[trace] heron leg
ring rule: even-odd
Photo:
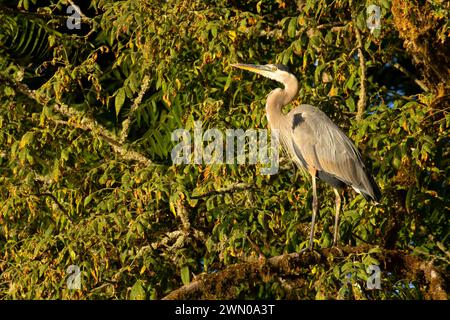
[[[338,241],[338,237],[339,231],[338,233],[339,227],[339,215],[341,207],[341,198],[339,193],[337,189],[335,188],[334,187],[334,192],[336,197],[335,200],[335,206],[336,204],[335,211],[336,209],[335,216],[334,233],[333,242],[333,246],[337,246]]]
[[[310,234],[309,245],[309,249],[311,250],[313,249],[314,233],[315,221],[317,213],[318,207],[318,203],[316,187],[316,173],[314,170],[312,173],[311,171],[312,181],[313,192],[312,213],[312,218]]]

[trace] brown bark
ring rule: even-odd
[[[367,71],[366,62],[363,51],[363,45],[360,31],[359,31],[358,27],[355,27],[355,32],[357,43],[358,52],[358,56],[360,68],[360,87],[359,98],[357,104],[357,113],[356,118],[359,122],[361,120],[365,112],[367,101],[366,85],[367,79],[366,75]]]
[[[305,274],[302,275],[302,269],[318,264],[327,267],[331,266],[330,258],[342,254],[335,248],[325,248],[315,252],[310,252],[285,254],[267,259],[261,259],[257,261],[234,264],[219,272],[200,275],[191,283],[173,291],[162,299],[166,300],[187,299],[231,299],[236,298],[238,287],[244,283],[250,284],[258,282],[266,282],[273,278],[287,277],[292,281],[301,284]],[[430,299],[447,300],[446,286],[443,276],[434,266],[432,261],[424,261],[417,257],[400,250],[380,249],[382,251],[376,255],[384,271],[395,271],[410,280],[421,279],[428,287],[426,298]],[[368,252],[372,248],[369,244],[356,247],[350,246],[339,248],[344,256],[351,254]]]

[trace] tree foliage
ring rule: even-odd
[[[449,102],[450,86],[449,3],[439,0],[422,1],[378,0],[371,1],[217,0],[122,1],[96,0],[83,1],[80,29],[69,28],[67,9],[72,0],[24,1],[4,1],[0,6],[0,196],[0,296],[9,299],[63,298],[68,299],[160,299],[167,295],[178,298],[401,299],[448,298],[449,239]],[[287,64],[300,81],[299,97],[290,107],[306,102],[320,108],[354,140],[384,194],[381,203],[373,206],[351,190],[346,191],[340,225],[341,251],[331,249],[334,203],[333,190],[319,182],[320,208],[315,244],[321,257],[309,252],[301,257],[291,255],[306,247],[311,213],[311,183],[297,172],[288,158],[282,158],[279,174],[269,176],[260,174],[261,165],[202,164],[174,165],[171,160],[172,132],[179,127],[193,131],[194,121],[202,121],[203,128],[267,128],[264,107],[266,94],[278,84],[230,69],[230,64],[238,62]],[[368,266],[379,265],[382,271],[381,290],[367,290]],[[71,291],[67,286],[67,267],[77,265],[81,272],[81,289]],[[373,3],[380,8],[381,29],[367,28],[367,7]]]

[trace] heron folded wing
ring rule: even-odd
[[[288,113],[291,122],[296,125],[291,127],[291,140],[293,156],[298,158],[302,163],[306,163],[305,167],[311,167],[322,172],[322,177],[327,177],[324,180],[335,186],[340,181],[376,198],[378,187],[372,177],[367,172],[360,153],[350,140],[323,112],[318,109],[308,105],[303,105]],[[298,121],[300,113],[302,121]]]

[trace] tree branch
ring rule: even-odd
[[[429,92],[429,88],[420,80],[414,75],[401,65],[397,62],[398,63],[393,63],[392,66],[397,69],[403,73],[415,82],[420,88],[426,92]]]
[[[116,153],[120,155],[124,159],[130,161],[136,161],[146,166],[151,166],[152,161],[142,154],[133,150],[129,150],[120,143],[108,130],[97,123],[95,119],[89,117],[82,112],[73,109],[63,104],[53,103],[52,108],[56,111],[69,119],[69,121],[65,122],[67,125],[87,131],[90,131],[93,135],[98,137],[109,144]],[[46,97],[39,96],[39,94],[29,89],[25,84],[8,79],[0,75],[0,82],[4,82],[14,86],[16,90],[33,100],[42,105],[46,105],[50,99]],[[70,119],[82,119],[78,121],[72,120]]]
[[[14,16],[19,15],[43,19],[51,19],[63,21],[66,21],[69,16],[65,15],[61,15],[51,14],[39,12],[30,12],[9,7],[4,5],[0,5],[0,13],[8,14],[9,15]],[[86,17],[83,13],[80,18],[81,22],[92,24],[94,20],[92,18]]]
[[[363,52],[363,45],[360,32],[357,26],[354,27],[356,36],[358,55],[359,61],[361,74],[360,83],[360,88],[359,99],[357,105],[357,113],[356,118],[358,121],[361,120],[366,108],[367,101],[366,88],[366,72],[367,74],[366,61]]]
[[[68,212],[64,207],[52,193],[48,192],[43,192],[45,193],[37,193],[34,195],[39,196],[50,197],[61,211],[65,214],[66,214],[67,216]]]
[[[129,133],[132,118],[135,112],[141,103],[143,97],[147,90],[148,90],[150,82],[150,79],[148,75],[145,75],[142,81],[142,84],[141,89],[138,95],[134,101],[133,105],[130,110],[127,119],[123,122],[123,126],[120,137],[119,142],[119,143],[123,144],[127,138]]]
[[[362,245],[357,247],[350,246],[339,248],[326,248],[318,250],[319,255],[312,252],[295,253],[285,254],[267,259],[260,259],[256,261],[234,264],[221,271],[197,276],[196,280],[173,291],[164,297],[163,300],[187,299],[236,299],[237,287],[243,283],[251,283],[266,282],[275,276],[296,276],[301,278],[301,269],[316,264],[330,266],[330,257],[341,251],[346,256],[353,254],[368,252],[374,246]],[[447,299],[447,295],[444,289],[444,279],[430,261],[423,261],[416,256],[410,255],[405,252],[398,250],[381,249],[377,256],[385,270],[398,269],[411,278],[417,277],[421,275],[429,286],[428,294],[430,299]]]
[[[142,154],[134,150],[130,150],[125,147],[106,129],[100,125],[93,119],[85,115],[81,112],[72,109],[65,105],[54,104],[53,107],[59,113],[67,117],[72,118],[81,118],[81,122],[69,121],[68,120],[67,124],[80,129],[91,132],[96,135],[101,139],[109,144],[115,152],[119,154],[123,159],[130,161],[136,161],[146,166],[150,166],[152,163],[152,161]]]

